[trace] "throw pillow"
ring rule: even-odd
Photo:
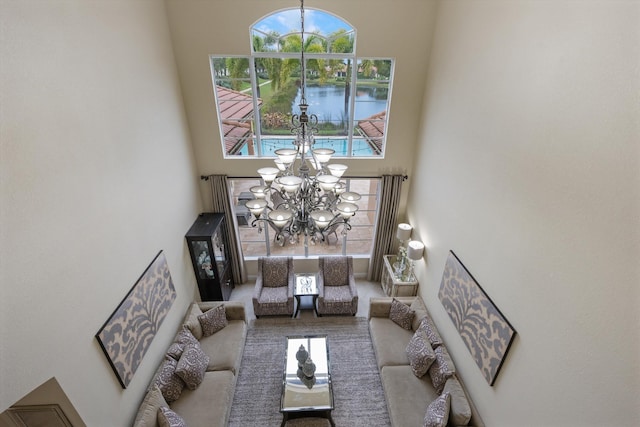
[[[444,346],[439,346],[434,351],[436,355],[436,360],[431,366],[428,371],[435,389],[437,393],[442,393],[445,384],[448,378],[452,376],[455,372],[455,368],[453,362]]]
[[[198,320],[202,327],[204,337],[210,336],[227,326],[228,322],[226,317],[226,313],[224,305],[220,305],[216,307],[206,311],[202,315],[198,316]]]
[[[184,419],[178,414],[166,406],[161,406],[158,411],[158,425],[161,427],[186,427],[186,423]]]
[[[422,320],[419,327],[425,333],[429,340],[433,349],[439,346],[444,344],[444,343],[431,317],[427,314]]]
[[[414,374],[419,378],[426,374],[429,368],[435,360],[436,356],[427,337],[422,331],[418,330],[414,334],[409,343],[406,349],[407,356]]]
[[[203,379],[210,359],[201,349],[200,345],[189,345],[185,349],[176,365],[175,372],[184,382],[189,390],[194,390],[199,386]]]
[[[162,364],[158,375],[156,379],[156,383],[167,403],[171,403],[179,398],[185,385],[181,378],[174,373],[178,362],[170,357],[166,357]]]
[[[169,347],[167,351],[166,355],[172,358],[177,361],[178,360],[179,360],[184,350],[184,346],[185,345],[174,342]]]
[[[450,417],[453,425],[460,426],[467,425],[471,419],[472,415],[470,405],[461,384],[455,375],[449,378],[448,378],[445,384],[443,392],[447,392],[451,395],[450,408]]]
[[[449,393],[444,393],[430,403],[427,409],[424,419],[424,427],[446,427],[448,422],[450,406],[450,397]]]
[[[393,298],[390,309],[389,318],[394,322],[403,328],[408,330],[412,330],[412,323],[413,317],[415,313],[409,306]]]
[[[176,336],[175,341],[173,341],[177,343],[183,345],[183,347],[188,345],[191,344],[195,344],[200,342],[198,341],[187,327],[183,325],[183,326]]]

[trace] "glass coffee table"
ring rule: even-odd
[[[283,413],[282,426],[289,419],[313,416],[326,417],[334,427],[331,412],[334,406],[327,335],[310,335],[308,336],[287,336],[285,340],[285,357],[280,411]],[[315,366],[315,372],[309,377],[309,371],[300,366],[297,356],[299,357],[302,345]]]
[[[295,279],[294,296],[296,300],[296,308],[292,318],[296,318],[300,309],[313,309],[317,317],[317,310],[316,301],[319,294],[317,283],[317,275],[305,273],[303,274],[295,274]]]

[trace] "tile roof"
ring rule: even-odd
[[[252,120],[254,116],[253,101],[253,97],[244,93],[220,86],[216,86],[216,90],[221,121],[222,121],[222,127],[226,154],[232,154],[238,151],[244,144],[247,138],[251,138],[252,134]],[[258,104],[262,105],[262,100],[258,98]]]
[[[356,128],[357,132],[364,136],[378,154],[382,152],[382,142],[384,138],[386,121],[386,110],[364,119],[358,121]]]

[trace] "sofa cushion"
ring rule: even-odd
[[[175,372],[184,382],[189,390],[195,390],[202,381],[210,359],[202,350],[199,344],[197,345],[192,344],[186,347],[177,364]]]
[[[410,308],[415,311],[414,317],[412,323],[412,328],[414,331],[418,329],[421,321],[428,313],[427,309],[422,299],[418,297],[414,299],[414,301],[410,304]]]
[[[158,423],[158,409],[162,406],[167,406],[167,403],[163,396],[161,391],[157,385],[153,384],[150,389],[146,394],[140,406],[133,425],[135,427],[156,427]]]
[[[217,371],[215,372],[206,372],[203,380],[198,389],[194,390],[185,389],[181,398],[171,404],[171,409],[182,416],[188,426],[201,426],[206,424],[207,427],[227,427],[229,416],[234,393],[235,381],[234,375],[229,371]]]
[[[432,348],[428,338],[424,332],[418,329],[413,335],[406,348],[407,357],[411,366],[413,373],[418,377],[422,377],[427,371],[436,358],[435,352]]]
[[[177,362],[175,359],[165,356],[156,379],[156,383],[162,394],[165,400],[169,403],[173,402],[179,398],[185,385],[181,378],[175,373]]]
[[[412,330],[412,322],[415,312],[407,305],[399,301],[394,298],[392,301],[389,316],[391,320],[403,328],[408,330]]]
[[[403,366],[384,366],[380,372],[381,379],[391,422],[393,427],[422,426],[427,404],[437,398],[438,396],[429,378],[426,376],[419,378],[414,375],[409,365]]]
[[[449,417],[453,425],[458,426],[465,426],[469,424],[472,414],[470,405],[466,395],[458,379],[455,375],[448,378],[443,389],[443,393],[449,393],[451,397],[450,405],[451,405]]]
[[[445,346],[439,346],[434,351],[436,355],[436,361],[431,366],[428,371],[434,387],[438,393],[441,393],[448,378],[452,376],[455,372],[455,367]]]
[[[424,427],[446,427],[449,418],[450,402],[450,394],[445,392],[428,405],[424,419]]]
[[[203,337],[207,337],[212,335],[226,327],[228,323],[226,316],[226,313],[224,305],[219,306],[208,310],[201,315],[197,317],[199,322],[202,327]]]
[[[199,306],[195,303],[192,303],[189,307],[185,316],[184,321],[184,325],[191,331],[193,335],[197,340],[201,339],[203,335],[203,331],[198,316],[202,315],[203,313]]]
[[[413,332],[400,327],[394,322],[388,318],[378,317],[372,317],[369,322],[370,334],[376,357],[376,361],[379,368],[390,365],[409,365],[409,361],[406,353],[406,347],[412,336]]]
[[[200,343],[201,348],[210,358],[207,371],[230,370],[235,375],[240,366],[246,337],[247,327],[246,322],[239,320],[230,320],[225,328],[214,334],[208,337],[203,337]]]
[[[159,427],[186,427],[186,423],[183,418],[168,407],[164,406],[161,406],[158,411],[158,423]]]

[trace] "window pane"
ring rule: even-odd
[[[276,12],[265,17],[254,25],[252,29],[252,49],[256,52],[283,51],[284,39],[291,34],[299,34],[301,30],[300,13],[299,7]],[[326,51],[343,53],[352,52],[355,36],[355,31],[351,26],[337,16],[322,11],[307,8],[304,12],[305,26],[305,37],[312,32],[321,39]]]

